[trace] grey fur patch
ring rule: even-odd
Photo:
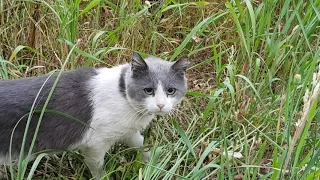
[[[175,61],[171,68],[175,70],[176,71],[181,71],[185,72],[187,70],[189,63],[188,57],[186,56],[181,57],[178,61],[177,59],[176,63]]]
[[[13,136],[12,152],[16,153],[20,152],[23,137],[27,120],[28,113],[30,112],[32,105],[40,88],[46,80],[48,76],[41,76],[39,77],[26,78],[15,80],[10,80],[0,81],[0,135],[0,154],[4,155],[8,153],[9,147],[10,137],[14,127],[18,123]],[[47,110],[51,110],[62,113],[77,119],[86,124],[90,124],[92,113],[92,108],[91,101],[89,96],[90,90],[87,84],[88,80],[97,73],[91,68],[86,69],[80,69],[73,71],[63,72],[48,105]],[[35,147],[33,152],[48,149],[65,149],[78,142],[89,127],[69,118],[64,115],[46,112],[42,120],[36,142]],[[36,110],[41,111],[50,90],[57,76],[56,72],[48,80],[40,94],[37,104]],[[29,149],[39,118],[40,112],[34,112],[28,131],[26,142],[25,151]],[[18,124],[19,118],[21,120]]]
[[[145,61],[144,60],[138,53],[134,52],[132,58],[131,66],[132,70],[144,70],[148,69],[148,67]]]
[[[126,78],[126,95],[138,102],[142,102],[149,96],[144,91],[145,88],[151,88],[156,89],[160,81],[164,89],[165,90],[171,88],[176,88],[176,93],[170,96],[180,99],[184,97],[187,91],[187,88],[185,76],[185,70],[187,66],[187,59],[184,59],[177,61],[179,63],[166,61],[158,58],[150,57],[143,60],[147,65],[147,67],[136,69],[131,67],[131,71],[127,73]]]
[[[119,82],[119,90],[121,94],[125,97],[126,97],[126,87],[125,82],[126,84],[125,79],[125,75],[128,69],[128,67],[123,67],[121,71]]]

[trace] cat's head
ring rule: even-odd
[[[131,105],[137,109],[145,109],[148,113],[159,114],[161,115],[172,111],[185,95],[187,91],[187,84],[185,74],[187,68],[189,63],[187,57],[183,57],[175,62],[171,62],[160,59],[159,58],[151,57],[144,59],[137,53],[133,53],[132,61],[130,68],[126,77],[126,95],[128,100]]]

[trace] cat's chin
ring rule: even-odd
[[[149,114],[151,114],[159,116],[164,116],[168,113],[167,112],[161,111],[157,111],[155,112],[149,112]]]

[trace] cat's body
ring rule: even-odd
[[[187,65],[187,60],[183,59],[174,63],[155,58],[142,59],[138,54],[134,54],[132,63],[121,65],[111,68],[103,68],[97,69],[89,68],[63,72],[46,109],[35,144],[34,152],[47,149],[80,149],[84,154],[86,162],[91,171],[92,175],[98,178],[103,175],[103,163],[105,154],[115,142],[124,141],[129,147],[139,147],[143,145],[143,137],[140,133],[151,121],[156,114],[164,114],[172,111],[186,93],[186,85],[185,72]],[[58,73],[52,75],[14,80],[0,81],[0,164],[7,163],[10,139],[14,127],[16,126],[12,141],[12,152],[14,160],[18,158],[28,115],[34,102],[36,111],[33,115],[28,131],[25,151],[29,149],[43,105],[56,78]],[[148,160],[150,152],[144,152],[144,159]]]

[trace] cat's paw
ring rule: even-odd
[[[151,156],[150,151],[145,151],[147,152],[143,152],[142,156],[143,154],[143,160],[146,164],[147,163],[150,161]]]

